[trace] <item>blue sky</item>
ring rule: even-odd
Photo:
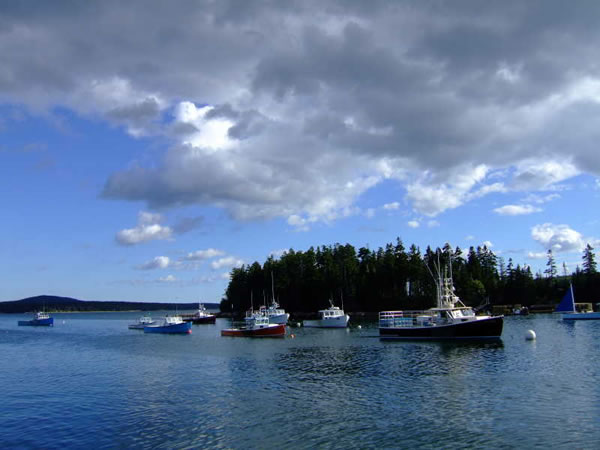
[[[575,270],[585,245],[600,246],[598,227],[600,82],[597,18],[600,10],[595,2],[580,2],[577,10],[559,2],[504,2],[478,9],[477,2],[374,2],[368,9],[360,2],[281,2],[197,2],[188,4],[88,2],[75,8],[67,2],[56,2],[51,8],[28,1],[0,6],[0,181],[3,214],[0,226],[1,301],[48,293],[92,300],[219,302],[232,267],[266,259],[271,254],[340,242],[375,249],[400,237],[405,245],[470,247],[485,244],[506,261],[531,265],[534,272],[545,269],[547,249],[552,249],[558,264]]]

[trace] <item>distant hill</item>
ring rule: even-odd
[[[176,308],[182,310],[194,310],[198,308],[198,303],[162,303],[138,302],[114,301],[87,301],[66,297],[43,295],[17,300],[0,302],[0,313],[25,313],[44,309],[49,312],[58,312],[111,311],[128,311],[137,310],[141,311],[170,310]],[[219,309],[219,303],[205,303],[205,307],[209,309]]]

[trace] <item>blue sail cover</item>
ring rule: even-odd
[[[572,287],[570,284],[569,288],[561,301],[554,312],[576,312]]]

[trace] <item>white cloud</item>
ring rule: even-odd
[[[517,165],[512,187],[518,190],[538,190],[549,189],[555,184],[578,175],[580,172],[576,167],[571,160],[542,160],[533,158],[518,163]]]
[[[547,252],[528,252],[527,256],[532,259],[543,259],[547,257]]]
[[[572,229],[567,225],[557,225],[548,223],[534,226],[531,231],[532,238],[545,248],[550,249],[554,252],[577,252],[582,251],[586,243],[582,235],[578,232]]]
[[[430,220],[427,222],[427,226],[430,228],[439,227],[440,225],[440,223],[436,220]]]
[[[415,210],[430,217],[435,216],[449,209],[453,209],[474,198],[480,197],[491,192],[497,192],[500,188],[498,183],[485,187],[474,189],[485,177],[489,170],[488,166],[482,165],[475,166],[467,165],[456,170],[447,172],[447,177],[444,181],[438,180],[429,172],[425,172],[419,179],[407,185],[407,198],[412,201]]]
[[[275,258],[280,258],[289,250],[285,249],[281,249],[277,250],[274,250],[269,253],[269,255]]]
[[[383,208],[386,210],[398,210],[400,206],[400,203],[398,202],[393,202],[391,203],[387,203],[383,205]]]
[[[407,222],[407,225],[412,228],[418,228],[420,225],[419,221],[415,220],[410,220],[412,221]]]
[[[365,216],[370,219],[374,217],[376,213],[376,210],[373,208],[368,208],[365,212]]]
[[[138,269],[142,270],[163,269],[169,267],[171,261],[169,257],[165,256],[157,256],[151,260],[137,267]]]
[[[212,262],[211,267],[216,270],[226,267],[239,267],[243,265],[244,261],[236,258],[232,256],[227,256],[229,257],[224,257]]]
[[[494,209],[493,212],[500,215],[508,215],[512,216],[517,215],[524,215],[542,211],[541,208],[530,205],[504,205],[506,206],[499,207]]]
[[[491,249],[493,247],[493,243],[491,241],[487,240],[485,241],[481,244],[485,246],[489,249]]]
[[[133,245],[153,240],[162,240],[171,239],[173,232],[168,226],[161,226],[158,222],[162,221],[162,217],[158,214],[154,214],[146,212],[140,212],[138,216],[138,225],[134,228],[121,230],[116,235],[117,242],[122,245]]]
[[[188,253],[183,259],[187,261],[200,261],[220,256],[226,253],[221,250],[210,248],[204,250],[199,250],[192,252]]]
[[[169,142],[157,160],[153,152],[107,179],[104,197],[149,204],[148,208],[196,205],[219,207],[239,220],[300,217],[305,222],[291,225],[305,231],[314,221],[332,221],[349,215],[361,195],[384,180],[404,186],[413,210],[432,217],[489,194],[517,190],[547,190],[583,171],[600,175],[597,147],[600,111],[600,84],[595,64],[599,31],[588,25],[594,11],[588,4],[574,15],[565,1],[548,6],[543,2],[526,2],[516,9],[502,1],[486,8],[460,8],[442,1],[439,14],[432,15],[430,2],[416,2],[409,7],[382,0],[366,8],[344,7],[326,0],[316,15],[313,2],[285,2],[274,9],[268,2],[250,2],[242,14],[238,8],[224,8],[221,2],[207,2],[194,6],[172,5],[166,15],[160,6],[142,8],[131,2],[101,2],[92,8],[54,7],[58,21],[32,11],[7,12],[9,26],[3,34],[2,102],[26,107],[43,116],[64,108],[77,115],[122,126],[133,136],[157,136],[158,145]],[[128,246],[166,233],[156,229],[123,231],[121,241]],[[482,44],[471,52],[450,43],[475,40]],[[492,46],[499,36],[503,37],[503,46]],[[557,45],[556,36],[569,36]],[[153,54],[151,61],[139,56]],[[172,30],[157,34],[151,30]]]
[[[177,281],[177,278],[171,274],[167,275],[167,276],[159,278],[158,281],[162,283],[171,283]]]

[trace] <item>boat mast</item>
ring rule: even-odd
[[[271,271],[272,290],[272,302],[275,303],[274,286],[274,282],[273,271]]]

